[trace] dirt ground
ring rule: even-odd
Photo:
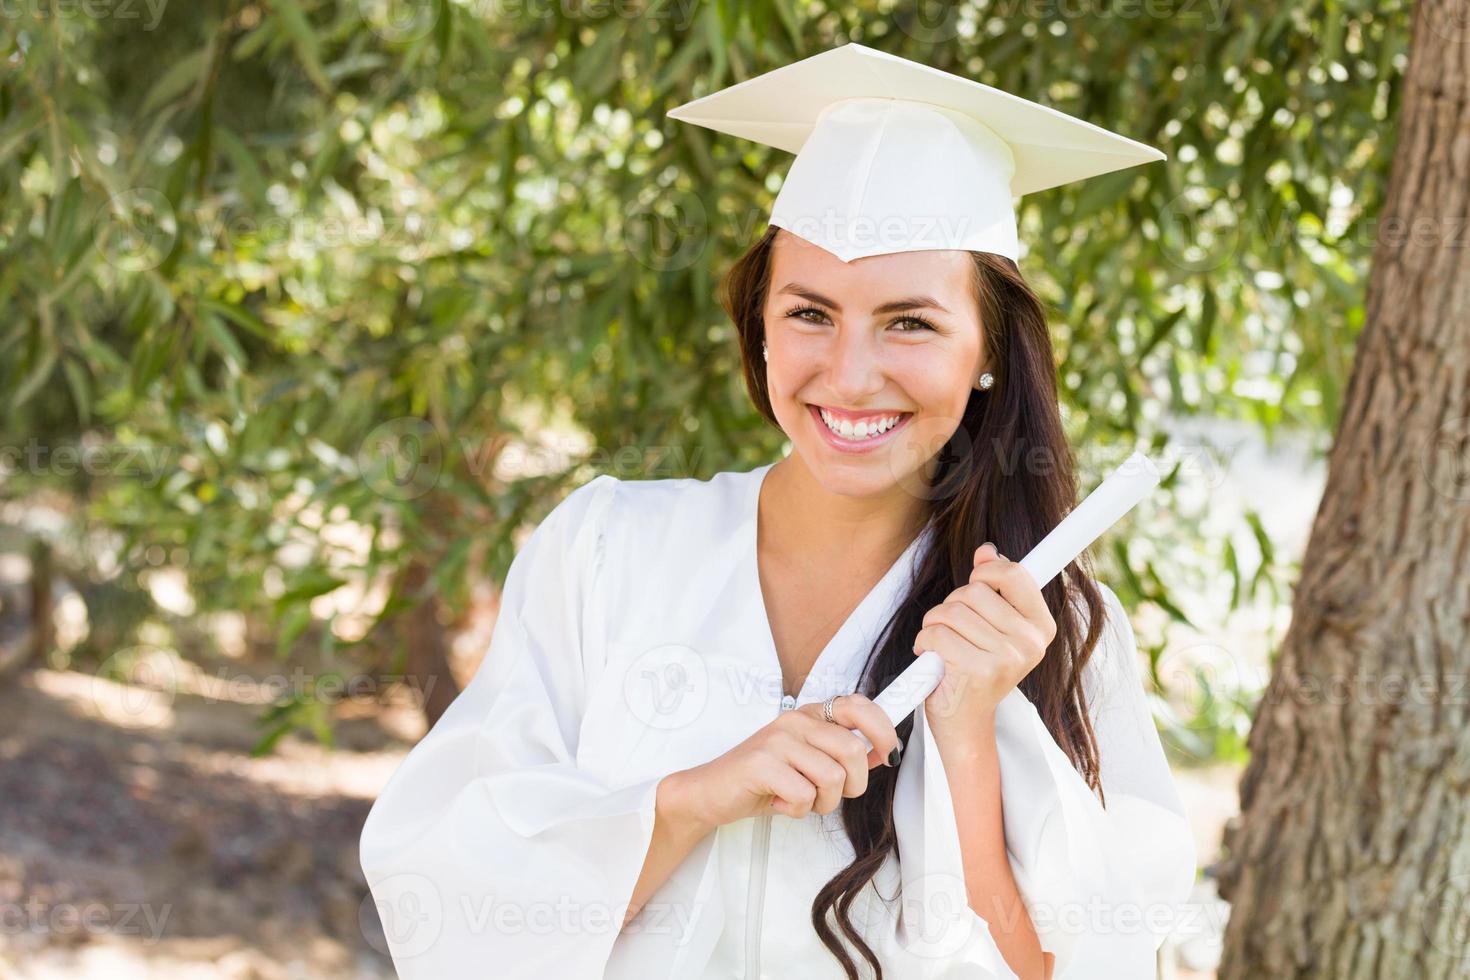
[[[82,673],[40,670],[9,679],[0,692],[0,978],[239,978],[393,977],[357,858],[357,840],[372,799],[402,755],[407,744],[366,718],[343,720],[336,752],[288,735],[271,757],[250,758],[260,705],[207,694],[191,683],[159,691],[115,684]],[[414,718],[400,719],[410,740]]]
[[[118,684],[73,671],[34,670],[0,683],[0,980],[98,978],[109,980],[295,980],[299,978],[390,978],[394,976],[357,858],[358,835],[372,800],[423,727],[413,705],[348,705],[338,723],[336,750],[290,735],[266,758],[251,758],[265,678],[236,664],[226,685],[201,675],[176,675],[155,688]],[[1200,838],[1201,865],[1212,860],[1223,822],[1233,811],[1236,772],[1187,770],[1178,775]],[[1198,892],[1203,923],[1172,952],[1164,976],[1179,980],[1212,977],[1224,912],[1206,880]]]

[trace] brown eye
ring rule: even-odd
[[[805,320],[808,322],[821,322],[818,320],[814,320],[804,315],[810,313],[815,314],[819,317],[825,317],[824,311],[812,306],[806,306],[794,309],[786,315],[790,317]]]

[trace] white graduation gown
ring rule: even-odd
[[[844,977],[810,925],[811,899],[853,855],[836,813],[795,819],[774,813],[725,825],[704,839],[624,930],[619,928],[652,837],[657,784],[664,775],[712,760],[752,734],[782,711],[781,672],[758,582],[755,502],[768,465],[711,478],[626,481],[602,475],[570,493],[531,535],[512,562],[488,653],[472,682],[399,767],[374,805],[362,833],[360,855],[398,973],[405,980],[604,978],[627,980]],[[1105,811],[1018,689],[1001,702],[996,716],[1008,858],[1043,947],[1056,955],[1055,980],[1137,980],[1154,977],[1154,952],[1182,913],[1197,868],[1193,839],[1145,700],[1130,625],[1107,587],[1108,627],[1084,676],[1099,744]],[[944,769],[921,706],[900,764],[894,811],[901,861],[890,857],[853,911],[890,980],[1002,980],[1013,977],[984,920],[967,906],[955,814]],[[854,690],[868,651],[903,593],[932,528],[926,528],[849,617],[819,656],[794,703],[804,704]]]

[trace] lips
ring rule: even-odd
[[[905,412],[877,412],[855,413],[829,409],[822,406],[807,404],[808,411],[824,440],[836,450],[849,454],[860,454],[869,452],[891,440],[896,432],[904,428],[913,413]],[[870,426],[880,426],[890,422],[889,427],[875,435],[868,434]],[[823,417],[824,411],[830,419],[840,422],[839,431],[834,431]]]

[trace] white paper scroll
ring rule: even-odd
[[[1043,587],[1156,487],[1162,478],[1154,463],[1142,452],[1134,452],[1026,555],[1019,563]],[[945,673],[942,658],[933,651],[924,651],[874,699],[896,725],[916,709],[940,683]],[[861,732],[855,731],[869,750],[873,745]]]

